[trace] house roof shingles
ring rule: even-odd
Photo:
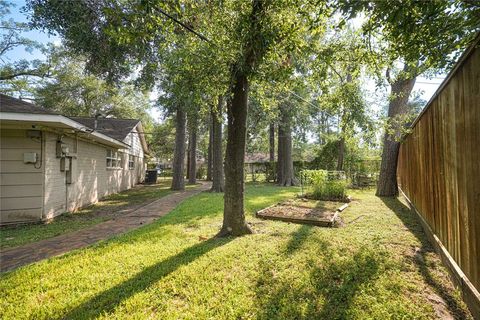
[[[141,120],[133,119],[98,118],[96,131],[119,141],[123,141],[126,137],[138,124]],[[59,114],[51,111],[28,102],[2,94],[0,94],[0,112],[19,113],[54,115],[62,116]],[[95,129],[95,118],[87,117],[67,117],[91,129]]]
[[[269,154],[265,153],[261,153],[257,152],[258,153],[246,153],[245,156],[245,163],[259,163],[268,162],[270,161]]]
[[[120,141],[123,141],[132,130],[136,127],[140,120],[134,119],[127,119],[105,118],[98,118],[96,131],[97,131],[110,137]],[[69,118],[86,126],[92,129],[95,129],[95,118],[85,117],[69,117]]]
[[[38,114],[42,114],[57,115],[59,114],[30,103],[2,94],[0,94],[0,112],[23,113]]]

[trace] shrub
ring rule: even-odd
[[[307,195],[309,197],[320,200],[342,200],[346,199],[346,181],[343,179],[338,179],[344,175],[340,174],[329,174],[329,172],[325,170],[305,170],[301,172],[302,181],[304,185],[308,186]]]
[[[206,166],[200,166],[197,168],[196,177],[198,179],[206,179],[207,171],[207,170]]]
[[[326,184],[324,189],[325,191],[324,197],[331,199],[346,199],[346,181],[342,180],[328,180]]]

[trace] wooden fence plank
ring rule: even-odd
[[[444,248],[476,289],[480,292],[480,83],[480,35],[476,40],[476,45],[469,49],[427,106],[421,115],[415,122],[410,134],[401,143],[397,175],[401,190],[412,203]]]

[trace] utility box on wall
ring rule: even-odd
[[[69,149],[67,145],[60,140],[58,140],[56,144],[56,157],[58,158],[62,158],[68,155],[69,153]]]
[[[60,159],[60,171],[64,172],[65,171],[70,171],[71,165],[71,158],[65,157],[64,157]]]
[[[71,157],[65,157],[60,159],[60,170],[63,172],[65,172],[66,182],[68,184],[72,184],[73,182],[73,158]]]
[[[30,163],[35,164],[37,161],[37,153],[33,152],[25,152],[27,153],[23,153],[23,162],[26,164]]]

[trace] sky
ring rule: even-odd
[[[421,93],[420,95],[422,99],[428,102],[443,80],[446,75],[441,75],[431,79],[427,79],[422,77],[418,77],[415,86],[413,90]],[[43,59],[46,57],[39,50],[35,50],[32,52],[27,52],[23,47],[17,47],[6,54],[6,59],[8,62],[12,62],[23,59],[33,60],[34,59]],[[26,37],[44,44],[50,43],[61,44],[61,38],[55,35],[49,35],[48,33],[37,30],[32,30],[23,34]],[[11,0],[10,3],[16,5],[10,9],[12,13],[7,17],[20,22],[28,22],[28,13],[23,12],[22,8],[25,4],[25,0]],[[158,121],[161,113],[157,109],[153,109],[149,112],[155,120]],[[367,92],[375,92],[374,82],[371,81],[367,83]],[[0,61],[0,64],[5,62]],[[0,28],[0,34],[2,32]]]
[[[23,47],[16,47],[16,48],[7,53],[6,56],[9,61],[14,61],[22,59],[41,59],[45,57],[39,50],[35,50],[31,53],[26,51]],[[23,36],[41,43],[60,43],[61,40],[58,36],[50,35],[47,33],[37,30],[32,30],[22,34]],[[27,22],[28,18],[27,14],[22,12],[21,8],[25,5],[25,0],[6,0],[14,5],[14,7],[10,7],[11,14],[6,17],[10,18],[17,22]],[[3,32],[0,30],[0,34]]]

